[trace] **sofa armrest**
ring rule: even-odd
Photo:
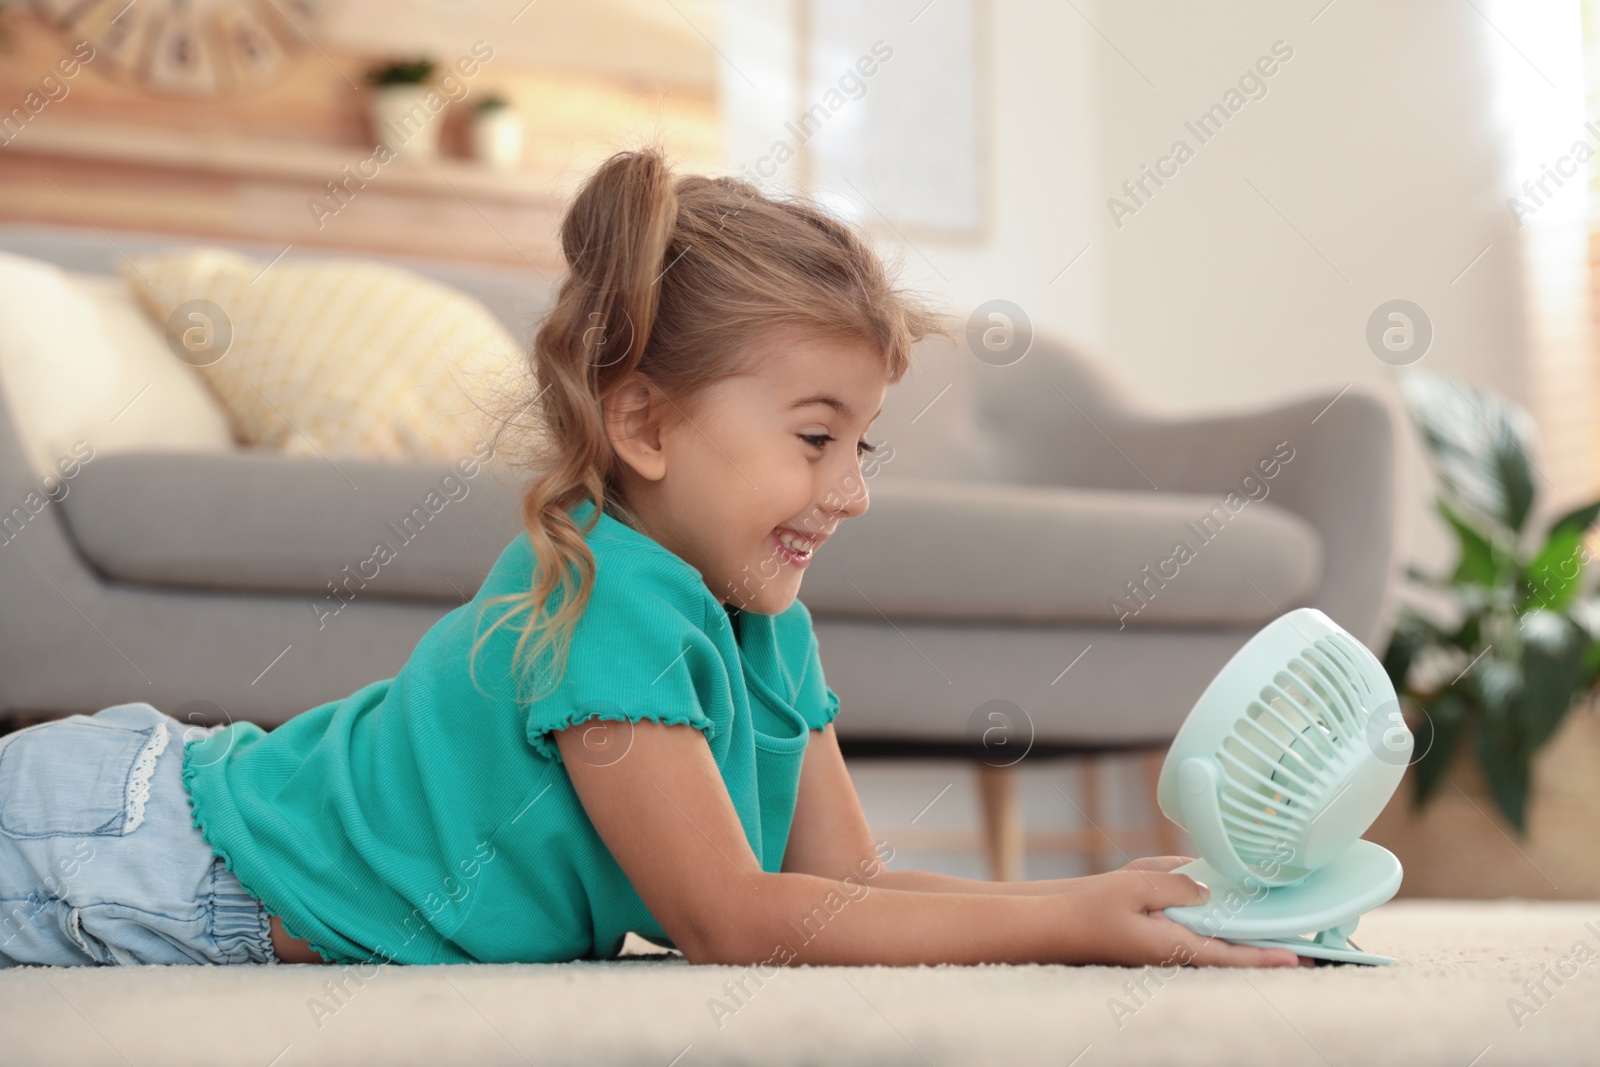
[[[1125,391],[1112,394],[1081,387],[1080,356],[1064,346],[1048,343],[1011,367],[985,369],[978,381],[978,418],[998,440],[995,466],[1007,470],[1007,479],[1031,485],[1211,494],[1252,493],[1308,521],[1324,543],[1324,581],[1313,603],[1369,645],[1379,638],[1393,587],[1405,511],[1399,505],[1405,472],[1401,466],[1403,410],[1394,395],[1366,384],[1318,391],[1267,407],[1177,417],[1142,405]],[[1263,478],[1261,466],[1281,446],[1293,452],[1270,479]]]
[[[1268,500],[1310,522],[1321,534],[1325,552],[1325,580],[1314,603],[1368,645],[1378,642],[1395,581],[1404,512],[1400,504],[1400,438],[1405,419],[1395,400],[1377,389],[1356,385],[1342,391],[1330,390],[1256,411],[1183,419],[1130,417],[1102,427],[1127,455],[1129,463],[1162,488],[1188,492],[1237,493]]]

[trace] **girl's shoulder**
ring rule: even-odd
[[[664,610],[701,628],[714,620],[712,608],[719,616],[722,608],[694,567],[656,541],[604,512],[584,538],[594,558],[595,572],[583,615],[593,623],[595,617],[661,617]],[[531,584],[535,555],[530,539],[524,530],[508,544],[484,581],[480,598],[527,591]],[[593,506],[586,503],[572,513],[580,520]]]
[[[631,605],[648,603],[655,607],[665,605],[702,626],[711,618],[710,611],[713,607],[721,615],[721,607],[696,568],[649,536],[603,512],[586,539],[595,560],[595,578],[590,602],[625,611]]]

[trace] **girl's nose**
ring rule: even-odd
[[[846,476],[842,484],[836,491],[842,502],[837,510],[841,518],[850,518],[859,516],[868,510],[869,498],[866,483],[857,464],[855,471]]]

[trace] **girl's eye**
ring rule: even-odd
[[[826,443],[836,440],[829,434],[809,435],[801,434],[801,438],[819,449],[824,448]],[[869,443],[861,440],[858,444],[858,455],[865,453],[871,453],[876,451],[879,445]]]

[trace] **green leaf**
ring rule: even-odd
[[[1503,435],[1494,451],[1494,463],[1505,493],[1505,519],[1512,531],[1520,533],[1532,508],[1535,492],[1530,463],[1521,445]]]
[[[383,63],[369,69],[366,74],[369,84],[378,87],[396,85],[425,84],[432,75],[436,66],[434,61],[426,57],[418,57],[410,60],[399,60]]]
[[[1461,554],[1451,580],[1455,584],[1496,585],[1505,578],[1506,561],[1487,536],[1466,519],[1460,516],[1442,496],[1436,502],[1436,509],[1456,533]]]
[[[1570,606],[1581,591],[1583,570],[1590,557],[1585,542],[1590,529],[1600,515],[1600,500],[1569,511],[1551,524],[1545,544],[1528,564],[1527,595],[1519,605],[1519,611],[1533,605],[1546,609],[1563,611]]]
[[[1382,659],[1386,671],[1397,694],[1406,695],[1412,663],[1418,654],[1426,648],[1453,644],[1452,638],[1435,623],[1408,605],[1402,605],[1397,617]]]
[[[1526,807],[1530,778],[1528,754],[1512,722],[1503,724],[1503,728],[1492,728],[1488,722],[1479,723],[1477,753],[1492,797],[1497,807],[1519,837],[1526,837]]]
[[[1505,723],[1514,721],[1519,707],[1518,702],[1525,685],[1521,660],[1505,658],[1492,646],[1468,676],[1475,686],[1481,701],[1484,721],[1498,730]]]
[[[1522,743],[1529,761],[1535,751],[1549,739],[1586,688],[1587,635],[1573,621],[1550,612],[1534,612],[1523,618],[1523,685],[1517,699],[1517,718],[1522,727]]]
[[[1575,528],[1580,534],[1587,531],[1600,516],[1600,500],[1569,511],[1559,518],[1551,525],[1550,531],[1552,535],[1558,530],[1566,528]]]
[[[1584,688],[1586,692],[1600,682],[1600,642],[1591,642],[1585,646],[1584,655]]]
[[[1482,643],[1482,606],[1463,603],[1463,607],[1467,611],[1458,629],[1445,640],[1471,657],[1475,656]],[[1465,602],[1466,598],[1464,594],[1467,590],[1458,590],[1459,598]]]
[[[1491,390],[1482,389],[1455,377],[1412,367],[1400,379],[1401,394],[1427,445],[1433,465],[1446,492],[1461,507],[1514,534],[1520,530],[1532,509],[1535,491],[1527,452],[1538,430],[1528,412]]]
[[[1423,714],[1414,731],[1414,807],[1421,807],[1433,793],[1446,774],[1462,731],[1464,702],[1460,694],[1446,689],[1428,705],[1417,705]]]
[[[1551,531],[1548,541],[1528,564],[1525,580],[1526,587],[1518,605],[1519,612],[1536,609],[1563,611],[1570,606],[1581,590],[1584,561],[1582,557],[1585,528],[1558,524]]]
[[[1382,658],[1383,665],[1391,683],[1398,693],[1404,693],[1411,663],[1420,649],[1426,644],[1426,638],[1418,625],[1416,616],[1407,609],[1402,609]]]

